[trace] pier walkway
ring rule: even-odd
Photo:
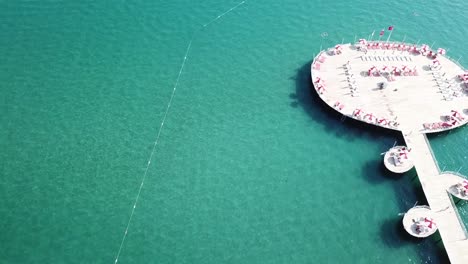
[[[460,218],[455,205],[450,195],[447,191],[447,187],[445,183],[444,176],[440,174],[440,170],[429,143],[425,134],[414,131],[407,133],[403,132],[404,138],[408,147],[411,148],[412,156],[417,173],[429,205],[433,213],[433,217],[438,227],[445,248],[451,263],[456,264],[468,263],[468,234]]]

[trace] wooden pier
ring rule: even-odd
[[[427,45],[415,46],[417,44],[377,42],[367,43],[360,39],[359,43],[339,45],[326,51],[321,51],[314,59],[311,65],[312,82],[318,95],[325,103],[344,116],[373,125],[402,132],[408,148],[411,148],[411,157],[440,234],[451,263],[458,264],[468,264],[468,234],[464,225],[460,218],[452,197],[446,190],[455,183],[451,174],[441,172],[425,134],[450,130],[468,124],[468,71],[443,53],[433,52]]]
[[[436,223],[450,261],[454,264],[459,264],[468,263],[468,234],[465,227],[460,218],[456,207],[451,196],[447,191],[447,185],[445,183],[447,175],[440,174],[440,170],[431,148],[425,134],[413,132],[408,133],[402,132],[408,147],[412,148],[412,156],[415,167],[424,192],[430,207],[433,213],[432,216]]]

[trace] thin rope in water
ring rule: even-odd
[[[169,110],[179,83],[180,78],[186,63],[188,56],[190,50],[192,45],[193,40],[196,35],[201,28],[194,31],[189,42],[175,83],[173,89],[172,93],[170,97],[161,123],[149,157],[145,171],[143,175],[141,183],[137,193],[133,207],[131,211],[129,219],[126,226],[125,231],[120,244],[114,263],[117,263],[123,248],[134,213],[145,181],[148,173],[152,158],[156,150],[164,124],[169,112]],[[245,3],[245,0],[236,5],[225,12],[219,15],[214,19],[201,27],[204,28],[219,19],[232,11],[241,5]]]
[[[203,25],[203,27],[205,27],[209,25],[222,17],[235,9],[241,5],[245,3],[245,1],[242,1],[225,12],[219,15],[215,18],[209,22]]]

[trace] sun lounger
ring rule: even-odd
[[[394,155],[392,156],[395,166],[401,166],[402,164],[402,163],[399,158],[399,157]]]
[[[443,128],[447,128],[452,127],[452,124],[451,124],[444,122],[441,124],[442,129]]]
[[[436,129],[440,129],[441,127],[442,122],[438,122],[440,123],[432,123],[431,129],[435,130]]]

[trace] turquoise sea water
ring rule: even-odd
[[[439,1],[440,8],[429,1],[352,1],[248,1],[200,30],[202,26],[239,3],[235,1],[51,1],[19,1],[0,1],[0,79],[1,83],[0,112],[1,207],[0,263],[113,263],[118,252],[152,148],[175,84],[189,41],[194,37],[190,50],[120,254],[119,263],[443,263],[448,259],[437,236],[424,240],[412,240],[403,231],[399,214],[417,202],[424,204],[424,196],[413,171],[402,177],[389,174],[382,168],[380,154],[402,138],[398,135],[347,120],[343,122],[310,92],[310,62],[320,47],[364,37],[389,25],[396,26],[391,39],[432,44],[449,49],[449,55],[468,65],[468,53],[465,48],[467,21],[458,13],[467,7],[463,0]],[[467,174],[468,127],[430,138],[441,167]],[[468,224],[468,204],[459,202],[458,208]],[[328,37],[322,40],[322,32],[328,32]]]

